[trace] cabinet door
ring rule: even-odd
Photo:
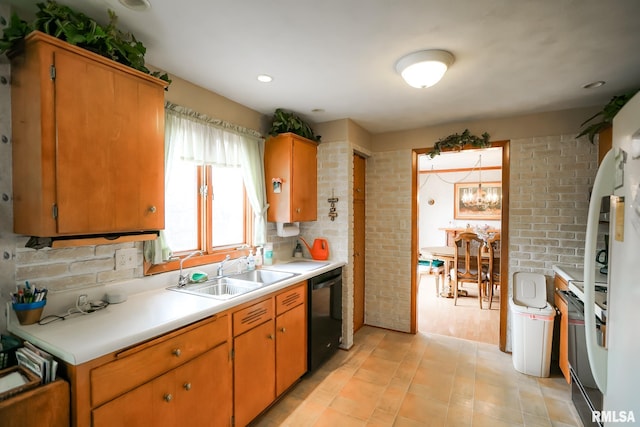
[[[556,293],[554,297],[556,306],[561,314],[560,319],[559,358],[559,366],[567,382],[570,383],[570,371],[568,357],[568,307],[565,301]]]
[[[231,421],[232,413],[232,375],[229,345],[224,343],[175,370],[176,389],[175,394],[176,409],[180,423],[190,427],[229,426]]]
[[[129,426],[135,427],[158,426],[172,426],[176,424],[174,397],[174,378],[173,371],[166,374],[127,393],[97,408],[92,411],[92,427]]]
[[[163,143],[164,121],[163,105],[164,93],[161,87],[62,49],[54,51],[55,79],[56,161],[57,228],[58,234],[83,234],[162,229],[164,225],[164,176]]]
[[[292,210],[291,215],[293,221],[313,221],[317,220],[317,146],[314,142],[294,137],[293,142],[292,173],[292,200],[291,204]]]
[[[269,222],[315,221],[317,217],[317,144],[312,141],[291,133],[285,133],[269,139],[266,143],[265,150],[265,178],[267,189],[267,200],[270,206],[266,216]],[[274,185],[274,180],[279,181]]]
[[[234,392],[235,424],[239,426],[245,426],[271,404],[275,398],[275,348],[274,321],[272,319],[234,338]]]
[[[306,307],[303,303],[296,307],[284,313],[276,318],[276,395],[278,396],[286,390],[307,371],[307,338]]]

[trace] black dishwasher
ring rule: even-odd
[[[342,267],[339,267],[309,279],[308,284],[308,367],[309,372],[313,372],[325,361],[337,351],[342,341]]]

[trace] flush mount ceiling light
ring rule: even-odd
[[[257,76],[257,80],[264,83],[268,83],[272,81],[274,79],[270,76],[265,74],[261,74]]]
[[[452,65],[454,61],[453,55],[449,52],[442,50],[425,50],[412,53],[401,58],[396,64],[396,69],[410,86],[417,88],[426,88],[434,85],[442,78],[448,67]]]
[[[123,6],[132,10],[139,11],[143,11],[147,10],[151,8],[151,3],[147,0],[118,0]]]

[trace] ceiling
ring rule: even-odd
[[[109,8],[119,16],[119,28],[131,32],[147,46],[147,63],[269,116],[277,108],[289,109],[313,123],[350,118],[373,134],[411,129],[447,123],[604,105],[612,96],[640,87],[640,24],[640,0],[476,0],[472,1],[452,0],[241,0],[150,0],[152,8],[144,13],[127,9],[116,0],[58,0],[104,24]],[[422,49],[445,49],[454,54],[455,61],[439,84],[427,89],[415,89],[407,85],[395,71],[395,63],[404,55]],[[10,4],[26,18],[34,11],[36,0],[0,0]],[[597,89],[585,89],[581,86],[601,79],[607,84]],[[269,84],[258,82],[255,76],[265,73],[274,78]]]

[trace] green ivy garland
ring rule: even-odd
[[[444,151],[457,150],[461,150],[464,146],[469,145],[478,148],[485,148],[490,146],[491,144],[489,140],[490,135],[485,132],[480,137],[470,134],[469,130],[465,129],[461,134],[456,133],[440,139],[435,143],[433,149],[427,153],[432,158]]]

